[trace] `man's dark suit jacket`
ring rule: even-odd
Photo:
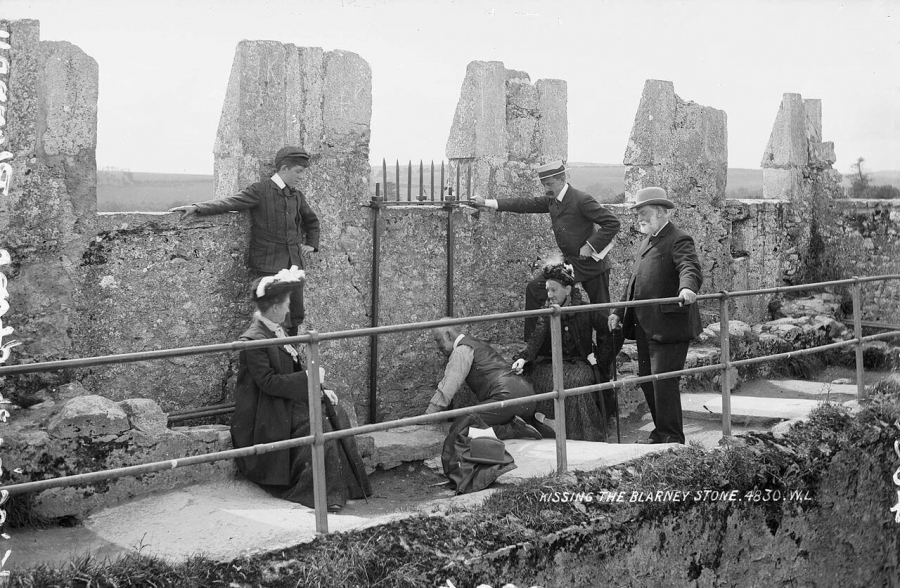
[[[251,217],[251,234],[248,264],[251,269],[263,272],[274,273],[295,265],[302,269],[304,265],[300,246],[304,243],[318,250],[320,233],[318,217],[311,208],[302,192],[290,188],[280,189],[271,178],[251,185],[234,196],[195,204],[199,215],[219,214],[224,212],[249,210]]]
[[[693,238],[669,222],[656,237],[648,237],[642,243],[637,253],[632,275],[622,300],[640,300],[677,297],[681,289],[686,288],[697,293],[702,285],[702,273]],[[650,306],[621,308],[615,311],[621,318],[624,313],[623,330],[625,338],[634,339],[635,316],[649,339],[664,343],[687,342],[701,333],[702,326],[697,303],[681,306],[677,303]]]
[[[555,198],[544,196],[533,198],[520,198],[498,199],[498,210],[520,213],[550,213],[553,231],[558,245],[567,262],[574,267],[576,281],[584,281],[597,276],[610,269],[611,265],[608,256],[597,262],[589,257],[580,257],[580,247],[589,242],[596,252],[600,252],[614,239],[621,225],[617,216],[605,208],[591,195],[580,191],[569,185],[562,202],[557,202]],[[600,226],[595,230],[595,223]]]

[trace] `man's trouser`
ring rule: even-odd
[[[659,443],[685,443],[679,385],[680,378],[669,378],[653,382],[646,382],[641,384],[655,427],[650,436],[651,441]],[[649,339],[639,322],[635,321],[635,334],[638,352],[638,376],[654,375],[683,369],[687,354],[689,342],[669,343],[662,343]]]

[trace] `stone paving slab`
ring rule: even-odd
[[[766,380],[753,383],[757,387],[765,386],[770,390],[773,396],[777,394],[806,396],[815,397],[834,395],[850,396],[854,397],[858,396],[858,390],[856,384],[838,384],[793,380]],[[739,394],[744,390],[738,390]]]
[[[314,509],[272,497],[255,484],[242,480],[205,484],[152,496],[95,513],[86,519],[85,528],[103,540],[126,549],[138,550],[171,560],[182,560],[191,555],[202,554],[215,560],[226,561],[244,555],[287,547],[310,541],[316,537]],[[367,518],[345,514],[329,514],[328,519],[329,531],[346,531],[386,523],[410,514],[397,513],[375,518]]]
[[[767,425],[776,423],[783,420],[798,419],[805,419],[813,409],[820,405],[825,400],[816,400],[788,398],[753,397],[732,395],[731,404],[732,422],[747,424]],[[699,393],[701,394],[681,394],[683,414],[685,418],[693,418],[715,420],[722,420],[722,397],[718,394]]]
[[[152,495],[124,504],[101,510],[89,516],[82,527],[12,534],[18,548],[10,559],[8,567],[23,567],[41,562],[60,562],[77,555],[114,556],[133,550],[175,561],[201,554],[219,561],[228,561],[240,556],[287,547],[310,541],[316,537],[314,511],[304,506],[274,498],[254,484],[239,479],[209,483]],[[328,514],[329,532],[346,531],[383,524],[411,516],[417,512],[440,512],[448,507],[465,508],[479,504],[497,489],[497,484],[484,491],[426,502],[417,509],[374,517],[353,516],[353,502],[339,514]],[[681,446],[661,445],[615,444],[568,441],[569,471],[593,469],[623,462],[649,453]],[[500,477],[499,483],[519,483],[528,477],[546,475],[555,471],[555,441],[510,440],[506,445],[520,467]],[[428,460],[438,468],[441,462],[437,459]]]

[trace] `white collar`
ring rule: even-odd
[[[283,326],[279,324],[272,321],[263,315],[261,312],[257,311],[255,314],[258,319],[277,336],[282,336],[282,337],[286,336]],[[279,335],[279,332],[283,333],[285,334]]]
[[[257,311],[254,316],[265,326],[273,332],[276,338],[284,338],[288,336],[283,326],[270,320]],[[283,347],[292,357],[295,362],[299,362],[299,351],[292,345],[288,344],[284,344]]]
[[[271,180],[281,189],[285,189],[283,188],[287,187],[285,183],[278,173],[275,173],[271,178]]]
[[[653,234],[650,236],[654,237],[657,237],[662,230],[669,224],[669,223],[668,219],[665,224],[657,231]]]
[[[454,349],[459,345],[461,340],[466,336],[464,332],[458,336],[455,340],[453,346]]]
[[[557,202],[562,202],[563,198],[567,191],[569,185],[567,182],[556,198]]]

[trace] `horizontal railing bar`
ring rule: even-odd
[[[900,327],[894,327],[899,330],[884,332],[862,337],[860,341],[864,343],[866,342],[890,338],[896,336],[900,336]]]
[[[637,378],[629,378],[606,383],[576,388],[569,390],[583,390],[594,391],[609,390],[618,387],[669,378],[684,375],[689,375],[723,368],[724,364],[719,363],[675,372],[666,372],[662,374]],[[855,338],[844,341],[802,350],[788,352],[778,355],[769,355],[753,359],[753,363],[760,363],[764,360],[771,360],[788,358],[793,356],[810,354],[840,347],[855,345],[857,340]],[[175,417],[193,418],[195,412],[203,412],[209,409],[217,408],[234,410],[234,403],[199,408],[191,411],[182,411],[178,413],[170,413],[169,418],[170,422]],[[860,339],[863,343],[876,340],[900,336],[900,330],[869,335]],[[745,360],[731,361],[732,366],[745,364]],[[380,427],[372,430],[385,430]]]
[[[202,411],[213,410],[223,408],[233,408],[235,404],[233,402],[229,403],[224,403],[212,405],[203,406],[192,408],[184,409],[172,412],[167,415],[170,417],[190,413],[198,411]]]
[[[900,325],[896,325],[892,324],[882,323],[875,321],[860,321],[860,325],[863,327],[868,328],[887,329],[892,330],[900,330]],[[842,320],[841,322],[845,324],[853,324],[853,317],[849,317]]]
[[[817,353],[830,350],[857,344],[858,340],[855,338],[844,341],[798,350],[771,355],[732,361],[730,365],[737,367],[759,363],[768,360],[773,361]]]
[[[185,413],[176,415],[169,415],[167,418],[168,423],[173,423],[182,421],[230,414],[234,412],[236,406],[232,405],[231,407],[215,409],[216,410],[202,411],[197,411],[189,413]]]
[[[310,435],[304,437],[234,449],[181,458],[106,470],[10,485],[0,487],[12,494],[40,491],[45,489],[91,483],[99,481],[166,470],[189,465],[194,465],[261,454],[313,444],[315,438]],[[327,440],[404,426],[419,424],[437,423],[454,417],[492,410],[498,408],[531,403],[546,399],[554,399],[559,395],[554,391],[527,397],[478,405],[368,425],[323,434],[323,438]]]
[[[0,488],[14,494],[39,491],[51,488],[83,484],[152,472],[252,455],[257,455],[314,443],[314,436],[306,437],[259,445],[152,463],[6,486]],[[542,400],[554,399],[559,395],[556,390],[531,396],[455,409],[436,413],[365,425],[353,428],[325,433],[323,439],[330,440],[405,426],[440,422],[459,416],[508,407],[535,403]],[[726,364],[718,363],[659,374],[626,378],[609,382],[562,390],[562,397],[573,396],[689,375],[722,370]],[[813,348],[731,362],[734,367],[770,360],[783,359],[857,344],[856,338]],[[873,340],[890,336],[895,333],[882,333],[863,338],[863,340]]]
[[[194,355],[224,352],[266,347],[288,343],[307,343],[311,340],[308,334],[274,340],[244,341],[181,348],[147,351],[27,364],[0,366],[0,377],[8,375],[131,362]],[[442,325],[461,325],[553,314],[555,309],[544,309],[531,310],[461,318],[450,321],[430,321],[333,332],[319,334],[322,341],[428,329]],[[679,298],[658,299],[566,307],[559,310],[563,313],[576,313],[609,308],[650,306],[678,302]],[[729,297],[810,289],[855,283],[856,279],[851,279],[805,285],[726,293]],[[862,281],[873,281],[879,279],[900,279],[899,274],[858,279]],[[697,300],[714,300],[726,295],[722,293],[699,295]]]

